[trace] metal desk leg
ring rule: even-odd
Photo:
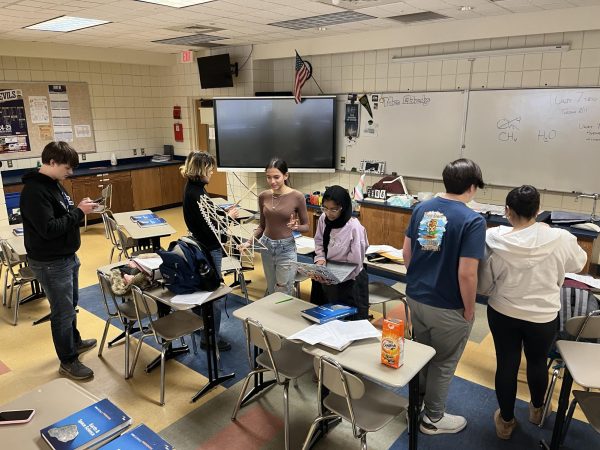
[[[217,355],[217,346],[214,321],[213,306],[213,302],[211,301],[202,305],[201,307],[204,324],[204,333],[207,345],[206,348],[206,352],[208,368],[208,383],[203,387],[192,397],[191,402],[195,402],[197,400],[216,386],[234,377],[236,373],[232,373],[221,376],[219,375]]]
[[[559,449],[564,427],[565,419],[570,397],[573,380],[567,367],[565,367],[559,399],[558,408],[556,415],[550,447],[551,450],[557,450]],[[543,440],[539,445],[543,448],[549,448]]]
[[[409,450],[417,450],[418,438],[419,429],[418,431],[420,413],[419,402],[419,372],[409,381],[409,398],[408,421],[409,443]]]

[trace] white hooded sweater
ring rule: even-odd
[[[536,223],[526,228],[514,232],[512,227],[500,226],[487,230],[486,243],[486,256],[479,266],[478,292],[489,296],[489,305],[500,313],[513,318],[539,323],[546,323],[554,320],[561,306],[560,299],[560,290],[566,272],[580,272],[588,259],[586,253],[578,244],[575,236],[563,229],[553,228],[541,223]]]

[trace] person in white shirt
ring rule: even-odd
[[[550,227],[546,224],[536,222],[541,196],[534,186],[524,185],[509,192],[506,199],[506,216],[512,227],[502,226],[486,230],[486,257],[480,266],[478,292],[489,295],[488,308],[488,322],[495,344],[497,365],[495,385],[499,408],[494,415],[497,436],[502,439],[509,439],[517,424],[514,414],[514,408],[517,389],[517,377],[523,348],[527,362],[527,379],[531,400],[529,406],[529,421],[535,424],[541,423],[544,397],[548,382],[546,359],[558,330],[558,313],[561,307],[560,290],[566,272],[580,272],[586,263],[587,255],[577,243],[575,236],[563,229]]]

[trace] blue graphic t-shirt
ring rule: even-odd
[[[461,202],[437,197],[415,206],[406,234],[411,240],[412,255],[407,273],[407,294],[410,298],[431,306],[449,309],[464,308],[458,282],[458,268],[460,256],[480,259],[484,257],[486,229],[486,223],[482,216],[472,210]]]

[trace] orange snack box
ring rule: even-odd
[[[381,363],[393,368],[398,368],[403,365],[404,355],[404,321],[397,319],[384,319],[383,322],[381,346]]]

